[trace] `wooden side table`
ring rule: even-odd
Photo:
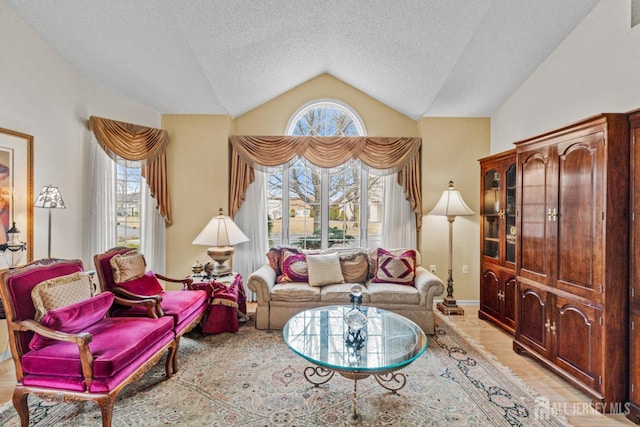
[[[202,332],[206,334],[215,334],[225,332],[237,332],[239,328],[239,317],[245,318],[246,314],[246,295],[241,275],[237,273],[232,274],[215,278],[209,279],[199,276],[192,276],[194,279],[193,287],[196,289],[206,290],[208,296],[209,306],[202,322]]]

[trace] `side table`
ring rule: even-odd
[[[246,295],[241,275],[238,272],[215,278],[207,278],[206,276],[194,275],[190,276],[194,279],[193,288],[207,291],[209,306],[202,321],[202,332],[206,334],[215,334],[225,332],[237,332],[239,328],[239,322],[238,317],[246,317]]]

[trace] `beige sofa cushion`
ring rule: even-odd
[[[350,305],[350,291],[354,284],[352,283],[328,285],[322,288],[320,297],[322,302],[328,302],[341,305]],[[369,292],[366,287],[362,286],[362,291],[363,303],[370,303],[370,297]]]
[[[365,283],[369,277],[369,255],[363,250],[356,250],[352,251],[346,250],[342,252],[338,252],[342,273],[345,283]]]
[[[317,302],[321,300],[320,295],[320,290],[323,288],[317,287],[312,287],[305,283],[287,283],[285,284],[278,284],[273,287],[271,293],[271,300],[276,301],[303,302],[311,302],[309,301]]]
[[[413,286],[402,285],[389,283],[368,283],[367,287],[370,297],[370,302],[373,306],[378,303],[397,304],[407,304],[418,305],[420,301],[420,295],[417,289]]]

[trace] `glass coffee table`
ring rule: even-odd
[[[411,363],[423,354],[427,346],[427,338],[421,328],[407,318],[391,312],[373,307],[361,307],[362,314],[367,318],[360,330],[357,320],[359,316],[355,316],[354,328],[349,327],[345,318],[346,314],[354,315],[350,306],[325,306],[311,309],[298,313],[287,322],[283,329],[283,339],[290,350],[317,366],[305,368],[304,377],[316,387],[329,381],[336,372],[346,378],[354,380],[352,421],[358,421],[357,402],[357,381],[372,376],[384,388],[394,393],[404,387],[407,380],[404,374],[397,371]]]

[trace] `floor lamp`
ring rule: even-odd
[[[65,209],[66,207],[57,187],[49,185],[45,185],[36,199],[33,207],[48,208],[49,212],[48,213],[48,258],[51,258],[51,213],[52,209]]]
[[[453,234],[453,224],[456,216],[464,216],[476,214],[466,204],[458,191],[453,188],[453,181],[449,181],[448,189],[444,191],[440,199],[436,205],[427,215],[446,216],[449,223],[449,256],[447,288],[447,294],[443,301],[437,304],[438,309],[443,313],[447,315],[464,315],[464,310],[458,306],[455,297],[453,296],[454,288],[454,284],[452,274]]]

